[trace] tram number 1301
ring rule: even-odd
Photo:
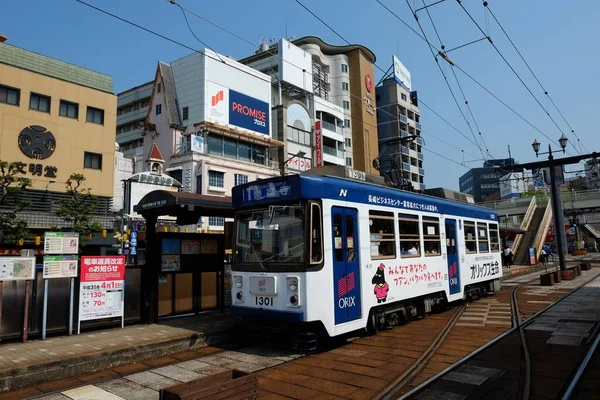
[[[255,301],[256,305],[263,306],[273,306],[274,300],[272,297],[263,297],[257,296],[255,299]]]

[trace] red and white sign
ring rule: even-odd
[[[367,90],[369,93],[372,92],[373,86],[373,82],[370,74],[366,74],[365,77],[365,86]]]
[[[125,256],[82,256],[81,261],[79,315],[79,321],[92,320],[106,318],[123,317],[124,313]]]
[[[323,164],[323,149],[322,138],[321,121],[316,121],[314,130],[315,134],[315,167],[321,167]]]

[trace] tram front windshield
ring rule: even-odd
[[[266,208],[247,211],[237,213],[236,254],[235,261],[239,264],[257,264],[264,267],[270,264],[304,263],[305,257],[305,205],[295,205],[293,206],[271,206]]]

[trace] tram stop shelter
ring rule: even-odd
[[[143,216],[146,221],[146,265],[142,268],[141,285],[141,319],[143,323],[157,323],[159,317],[200,312],[209,309],[224,308],[225,276],[224,271],[225,235],[194,233],[157,232],[155,227],[160,216],[176,217],[178,225],[196,224],[201,217],[217,217],[232,218],[234,214],[231,198],[161,190],[155,190],[145,195],[134,208],[134,211]]]

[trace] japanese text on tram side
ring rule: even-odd
[[[471,279],[473,279],[495,275],[499,273],[499,265],[498,261],[494,261],[496,262],[492,262],[480,264],[475,264],[470,267],[471,271]]]
[[[420,264],[411,264],[404,266],[391,266],[387,267],[387,271],[388,275],[392,276],[396,286],[406,286],[422,282],[429,282],[443,280],[441,279],[448,280],[447,274],[443,274],[440,272],[427,272],[427,265],[419,263]]]
[[[393,198],[378,196],[368,195],[368,202],[373,204],[377,204],[410,209],[423,211],[438,212],[437,206],[433,205],[418,203],[405,200],[393,199]]]

